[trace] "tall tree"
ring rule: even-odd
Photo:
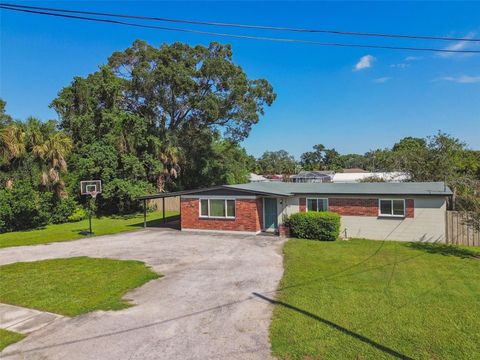
[[[324,168],[328,170],[336,171],[341,170],[344,166],[342,160],[339,153],[333,148],[325,150],[325,154],[323,160]]]
[[[175,178],[187,161],[182,143],[197,142],[191,137],[204,131],[219,132],[227,139],[237,142],[248,136],[252,126],[257,123],[265,108],[273,103],[275,96],[271,85],[264,79],[250,80],[240,66],[233,63],[231,46],[212,42],[208,47],[198,45],[194,47],[182,43],[164,44],[157,49],[138,39],[126,51],[116,52],[108,59],[108,64],[86,78],[75,78],[71,85],[63,89],[52,105],[61,118],[61,125],[73,138],[78,147],[100,141],[106,146],[114,146],[118,151],[120,156],[127,153],[136,157],[145,169],[145,179],[157,185],[158,190],[163,190],[166,183]]]
[[[13,120],[11,116],[6,113],[6,101],[4,101],[1,97],[0,99],[0,128],[1,128],[12,123]]]
[[[308,171],[317,170],[322,170],[324,167],[324,158],[325,146],[322,144],[317,144],[313,146],[313,151],[306,152],[302,154],[300,159],[300,163],[303,169]]]
[[[270,151],[264,152],[257,162],[258,167],[261,174],[291,174],[295,173],[296,169],[296,163],[294,157],[290,155],[287,151],[283,150],[277,151]]]

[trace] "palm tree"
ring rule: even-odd
[[[34,145],[32,148],[32,152],[38,162],[41,169],[41,177],[40,181],[43,186],[50,184],[56,188],[57,194],[60,197],[65,196],[65,186],[60,177],[60,173],[67,171],[67,163],[65,159],[72,149],[73,146],[72,139],[68,137],[64,132],[56,131],[50,134],[46,139],[42,139],[43,141]]]
[[[73,147],[72,139],[63,132],[56,130],[54,122],[48,122],[43,124],[34,119],[30,119],[27,123],[29,139],[32,153],[37,162],[41,173],[40,182],[42,186],[53,185],[56,189],[58,197],[62,197],[66,195],[64,191],[64,184],[60,177],[60,173],[67,171],[67,164],[65,158],[69,154]]]
[[[64,189],[64,184],[60,177],[61,173],[67,170],[67,164],[65,159],[72,149],[73,145],[72,140],[63,132],[57,130],[55,121],[48,121],[44,123],[35,118],[30,117],[25,124],[15,123],[0,129],[0,161],[7,170],[7,173],[11,172],[18,163],[24,158],[27,153],[31,154],[40,171],[40,184],[45,187],[51,185],[55,188],[58,196],[62,198],[65,194]],[[9,188],[13,186],[13,178],[7,178],[5,186]]]
[[[15,166],[15,163],[25,155],[26,150],[25,133],[22,127],[19,124],[15,123],[0,129],[0,166],[6,169],[7,174],[12,171]],[[13,188],[13,179],[8,176],[4,184],[6,188]]]
[[[19,124],[13,124],[0,129],[0,159],[3,162],[8,162],[15,158],[19,158],[23,156],[26,150],[25,143],[25,133],[22,128]]]
[[[157,152],[159,159],[163,166],[163,172],[157,178],[157,192],[165,192],[165,184],[173,178],[177,178],[180,172],[180,168],[179,164],[182,156],[180,148],[176,144],[175,139],[171,137],[167,137],[157,148]]]

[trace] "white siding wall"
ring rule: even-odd
[[[363,216],[341,216],[341,235],[344,236],[346,231],[346,235],[350,238],[354,237],[378,240],[419,241],[430,242],[445,242],[446,217],[446,202],[444,198],[414,198],[414,217],[401,219],[391,218],[382,218]]]
[[[283,224],[283,221],[284,217],[287,217],[292,214],[295,213],[299,212],[299,199],[298,197],[294,197],[292,198],[278,198],[277,201],[278,219],[278,223],[279,225]]]
[[[344,236],[346,228],[347,237],[352,238],[362,238],[378,240],[420,241],[435,242],[445,242],[446,220],[446,200],[442,197],[418,197],[406,196],[405,198],[414,199],[414,218],[385,218],[369,216],[341,216],[341,236]],[[279,198],[277,203],[278,213],[278,223],[282,225],[284,216],[299,212],[299,198]],[[354,196],[347,196],[350,198]]]

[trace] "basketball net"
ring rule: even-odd
[[[96,199],[98,192],[97,191],[94,191],[90,192],[90,194],[92,197],[92,198]]]

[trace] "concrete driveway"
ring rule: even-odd
[[[32,333],[20,342],[6,348],[0,357],[6,359],[179,359],[270,359],[270,347],[268,339],[268,329],[272,308],[270,304],[252,294],[254,292],[272,295],[282,275],[282,249],[283,241],[276,237],[231,235],[181,232],[169,229],[152,229],[141,231],[53,244],[0,249],[0,264],[56,258],[83,256],[141,260],[166,277],[151,282],[125,295],[137,305],[120,311],[98,311],[73,318],[62,318]]]

